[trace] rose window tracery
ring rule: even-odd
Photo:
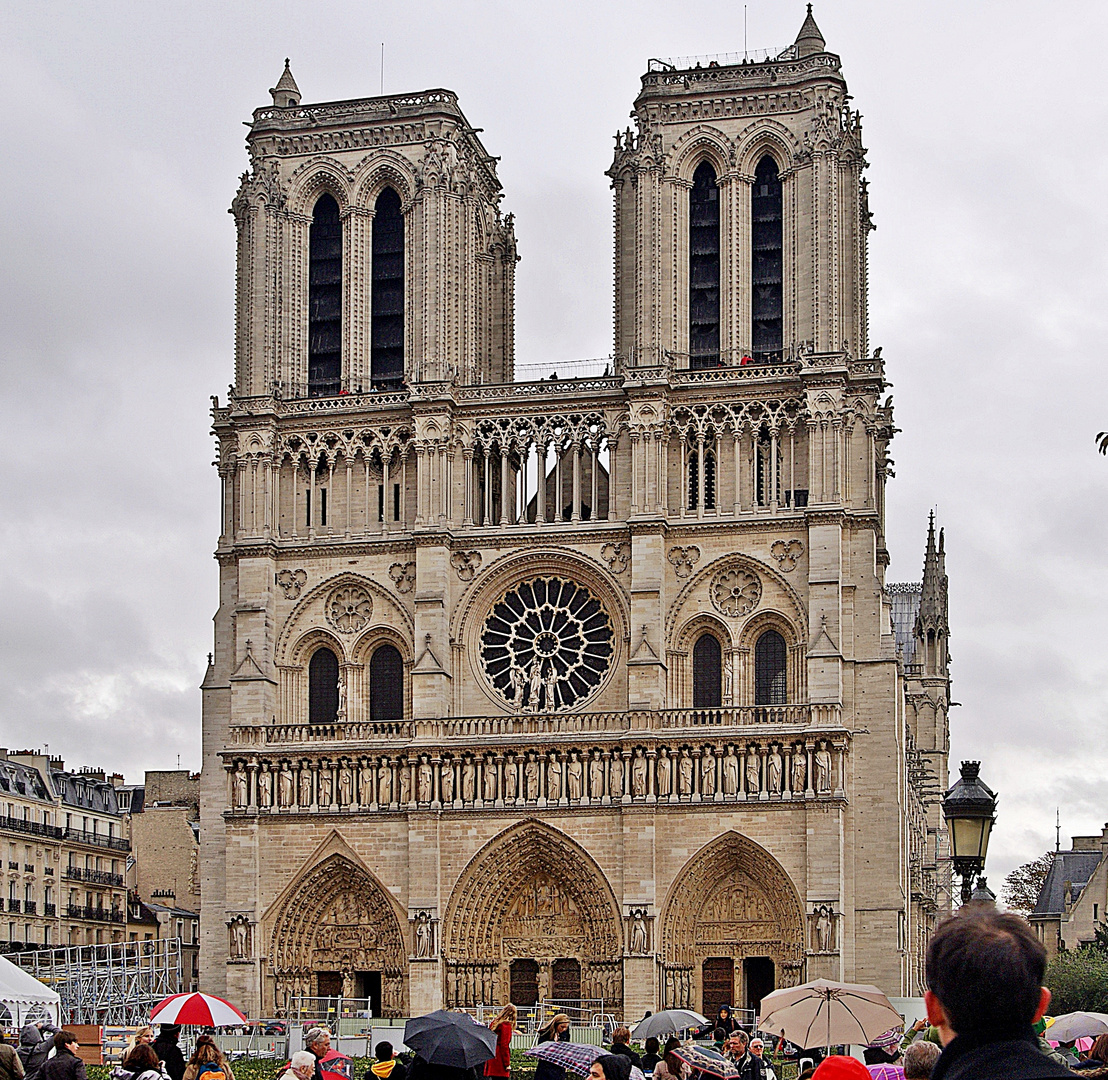
[[[514,586],[495,604],[486,619],[479,643],[482,668],[495,691],[513,709],[535,712],[572,707],[594,693],[611,665],[614,648],[611,621],[601,602],[583,585],[557,577],[542,577]]]
[[[327,606],[328,619],[341,633],[348,634],[357,632],[363,629],[369,624],[372,613],[372,603],[370,595],[363,587],[353,585],[339,587],[333,591]]]
[[[735,568],[720,572],[714,579],[711,586],[711,597],[714,604],[722,614],[732,617],[744,616],[753,610],[759,603],[762,592],[762,586],[757,574],[745,569]]]

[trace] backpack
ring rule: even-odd
[[[227,1076],[223,1068],[219,1063],[213,1062],[207,1062],[199,1067],[196,1080],[224,1080],[228,1080]]]

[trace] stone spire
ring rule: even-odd
[[[795,42],[798,57],[804,57],[825,51],[825,41],[814,19],[812,12],[812,5],[810,2],[807,6],[807,14]]]
[[[286,58],[284,70],[275,88],[268,90],[272,96],[274,105],[278,107],[292,107],[300,105],[301,95],[290,69],[288,57]]]
[[[937,547],[933,510],[930,515],[919,612],[916,621],[915,632],[918,637],[930,633],[940,633],[944,638],[949,634],[948,619],[948,581],[945,569],[945,538],[942,529],[939,533]]]

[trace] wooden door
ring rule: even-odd
[[[708,1018],[714,1018],[723,1005],[732,1006],[734,995],[734,960],[730,957],[705,958],[702,967],[702,1011]]]
[[[538,986],[539,965],[536,961],[528,959],[518,959],[512,961],[510,967],[510,1002],[518,1006],[533,1006],[539,1001]]]
[[[568,958],[555,960],[552,970],[552,995],[555,1000],[564,1003],[579,1001],[581,994],[581,971],[580,964],[576,959]]]

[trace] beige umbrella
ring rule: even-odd
[[[840,983],[820,979],[798,986],[774,991],[762,999],[758,1029],[784,1037],[801,1048],[847,1044],[866,1045],[893,1027],[903,1025],[903,1019],[880,989],[872,985]]]

